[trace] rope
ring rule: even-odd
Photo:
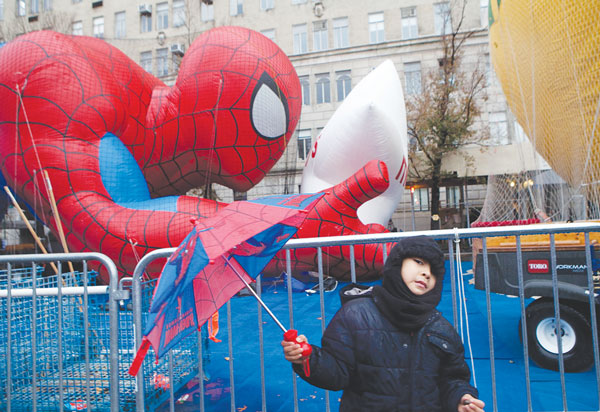
[[[138,252],[137,251],[136,247],[139,243],[131,237],[127,236],[128,243],[129,243],[132,249],[134,256],[136,260],[136,263],[139,263],[141,259]],[[142,273],[142,279],[147,281],[151,279],[149,275],[147,273],[145,269]]]
[[[17,83],[16,89],[21,109],[22,109],[30,139],[31,139],[31,144],[37,161],[38,167],[38,173],[45,169],[42,166],[34,136],[31,129],[30,124],[24,102],[22,96],[22,91]],[[49,188],[46,180],[42,175],[41,180],[46,191],[49,194]],[[18,121],[16,126],[18,134],[19,125]],[[16,177],[16,166],[15,168],[15,179]],[[34,173],[37,177],[36,171],[34,169]],[[24,87],[27,83],[26,81]],[[35,178],[34,181],[35,184]]]
[[[460,334],[464,345],[464,331],[466,331],[467,345],[468,347],[474,386],[477,387],[476,375],[473,352],[471,342],[469,328],[469,319],[467,309],[466,299],[464,285],[464,277],[462,269],[462,265],[460,247],[460,240],[457,235],[454,240],[456,247],[456,271],[458,279],[458,291],[460,324]],[[464,310],[465,327],[463,331],[463,308]]]

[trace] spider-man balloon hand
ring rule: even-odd
[[[388,170],[385,163],[374,159],[343,182],[330,189],[309,214],[304,224],[297,233],[296,237],[303,238],[379,233],[388,231],[381,225],[377,224],[363,225],[357,216],[357,210],[360,205],[384,192],[389,186]],[[363,245],[359,244],[354,246],[356,278],[375,278],[380,275],[383,264],[383,244]],[[350,279],[350,246],[345,246],[323,247],[323,268],[326,274],[342,279]],[[293,272],[318,269],[318,259],[314,248],[292,249],[292,266]],[[286,268],[285,254],[280,252],[267,269],[273,273],[279,273]]]
[[[112,258],[122,274],[132,272],[138,257],[154,249],[178,245],[191,229],[190,219],[212,215],[221,205],[215,201],[178,195],[213,181],[244,192],[260,181],[281,156],[294,130],[300,114],[300,84],[294,69],[287,57],[275,44],[257,32],[237,27],[222,27],[205,32],[191,45],[181,63],[176,83],[169,88],[118,50],[100,39],[47,32],[34,32],[22,36],[0,48],[0,169],[9,186],[56,233],[57,223],[52,215],[48,185],[43,172],[48,174],[70,251],[98,251]],[[340,235],[346,229],[338,227]]]

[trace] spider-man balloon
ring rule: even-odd
[[[300,84],[292,64],[279,47],[258,32],[238,27],[220,27],[204,33],[195,40],[182,59],[176,83],[170,88],[144,70],[119,50],[100,39],[41,31],[24,35],[0,48],[0,169],[7,183],[41,220],[57,233],[50,201],[53,192],[70,251],[98,251],[112,258],[122,274],[131,273],[140,256],[153,249],[177,246],[191,229],[190,219],[212,215],[222,204],[214,201],[181,195],[190,189],[214,182],[244,192],[259,182],[279,159],[297,124],[301,110]],[[387,172],[384,164],[373,164],[358,172],[364,185],[354,178],[327,195],[309,217],[309,222],[297,233],[301,238],[385,230],[379,225],[363,226],[356,217],[356,207],[387,188]],[[374,246],[357,252],[357,274],[371,273],[382,264]],[[331,275],[341,276],[347,273],[349,266],[339,251],[333,250],[329,264]],[[315,251],[298,255],[298,268],[313,267]]]

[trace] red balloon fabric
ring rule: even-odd
[[[122,52],[100,39],[41,31],[20,36],[0,49],[0,170],[8,185],[55,234],[63,227],[69,251],[92,251],[104,253],[114,260],[121,274],[130,274],[141,256],[154,249],[177,246],[191,229],[190,220],[213,215],[223,203],[184,195],[190,189],[218,183],[238,191],[246,191],[261,181],[281,156],[297,125],[301,108],[301,92],[298,77],[289,59],[277,45],[259,33],[240,27],[219,27],[203,33],[191,44],[181,62],[175,84],[169,87],[143,69]],[[383,227],[364,226],[356,218],[355,208],[346,216],[344,201],[328,194],[327,213],[312,212],[312,217],[322,223],[297,233],[302,237],[383,231]],[[372,253],[358,264],[369,273],[381,266],[382,262]],[[379,190],[367,187],[361,199],[378,196]],[[54,197],[60,219],[52,213]],[[343,256],[331,256],[338,263],[348,260]],[[385,175],[377,169],[375,180]],[[349,272],[348,265],[338,275]]]

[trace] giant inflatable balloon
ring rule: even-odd
[[[41,31],[21,36],[0,48],[0,170],[8,185],[55,234],[63,227],[69,251],[98,251],[114,259],[121,274],[131,274],[140,256],[154,249],[177,246],[192,228],[190,220],[213,215],[223,205],[217,202],[183,195],[190,189],[215,182],[239,191],[248,190],[263,178],[283,153],[299,118],[301,105],[299,80],[287,56],[271,41],[257,32],[239,27],[222,27],[205,32],[194,41],[183,57],[175,84],[169,88],[117,49],[100,39]],[[357,179],[350,178],[350,186],[332,188],[310,215],[297,236],[311,237],[384,231],[379,225],[362,225],[356,216],[356,207],[388,189],[387,169],[376,161],[357,171]],[[381,248],[365,247],[357,255],[357,275],[374,275],[382,264]],[[348,250],[336,249],[326,256],[330,275],[341,277],[349,273]],[[294,263],[301,268],[314,268],[315,249],[300,253]],[[347,201],[359,188],[363,194]],[[273,264],[276,271],[280,261]]]
[[[378,159],[385,163],[392,178],[385,192],[361,205],[358,210],[358,216],[363,224],[376,223],[386,226],[402,196],[407,175],[407,160],[408,150],[406,112],[401,83],[392,61],[387,60],[372,71],[355,86],[328,122],[316,140],[307,159],[302,178],[302,192],[311,193],[325,189],[344,181],[354,174],[359,167],[371,160]]]
[[[490,47],[493,64],[510,108],[538,151],[558,174],[573,187],[588,195],[588,200],[598,203],[600,172],[600,49],[600,1],[560,0],[499,0],[490,2]]]

